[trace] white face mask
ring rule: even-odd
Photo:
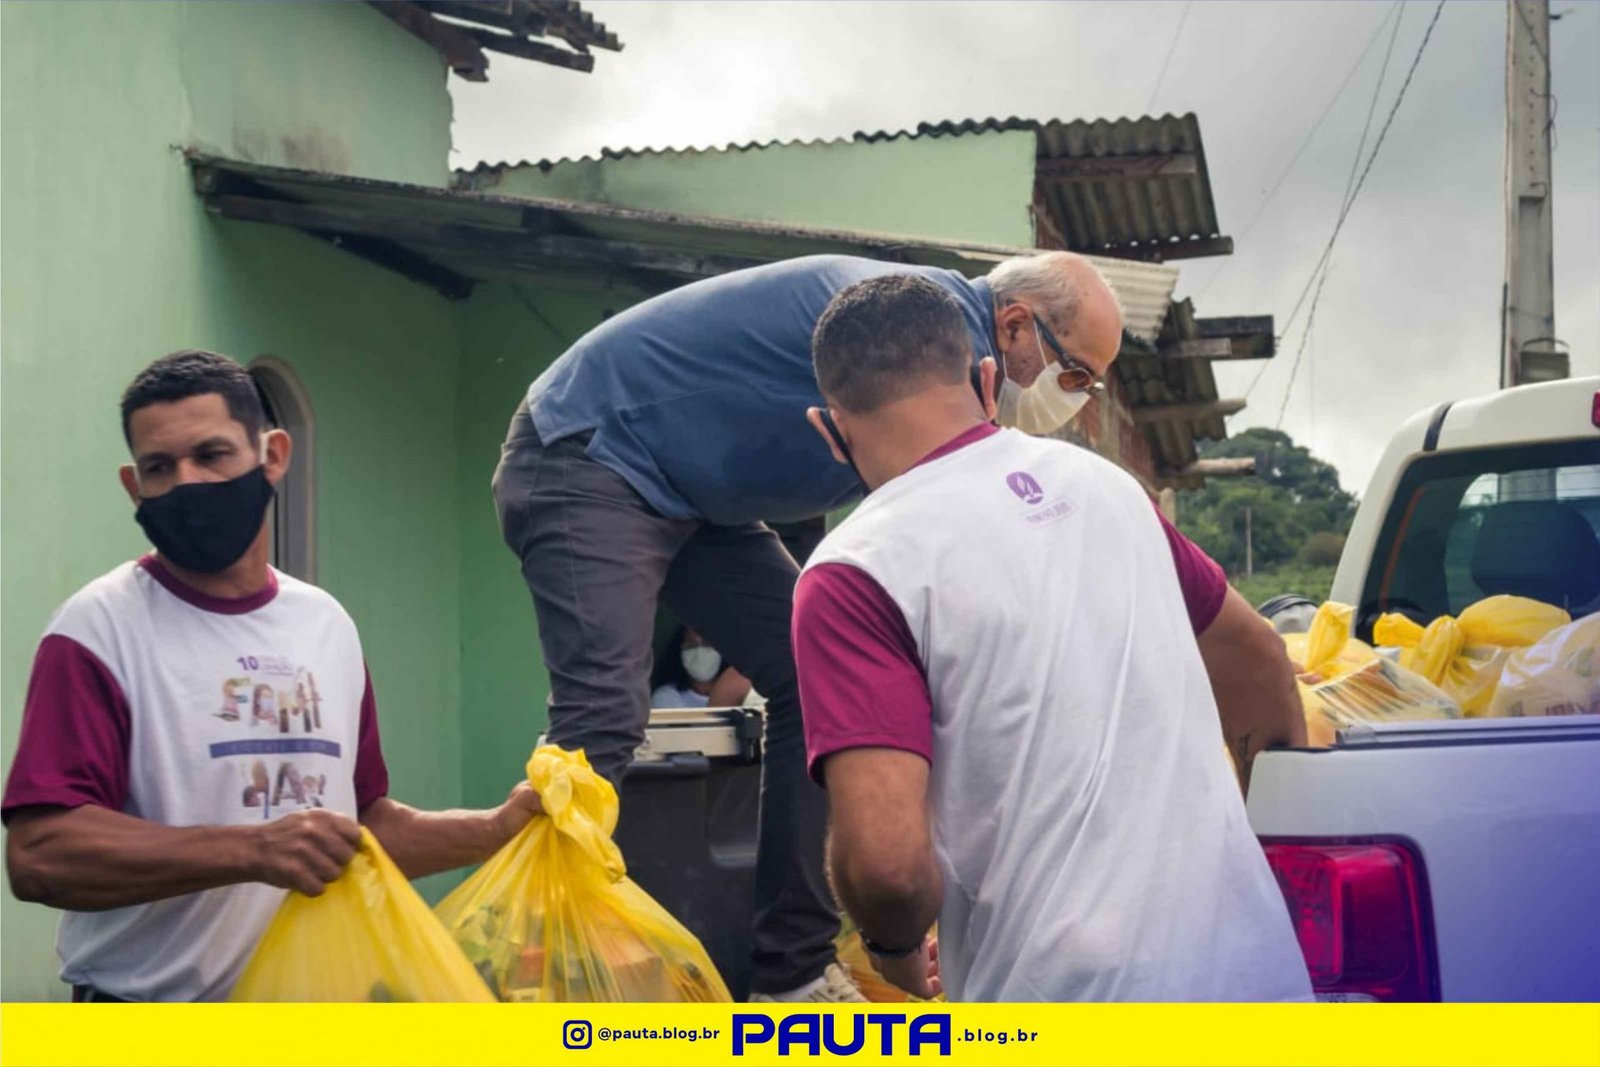
[[[707,645],[682,649],[680,655],[683,667],[691,678],[700,683],[710,682],[720,674],[722,669],[722,657],[716,649]]]
[[[1030,434],[1049,434],[1070,423],[1088,402],[1089,393],[1063,390],[1059,381],[1060,375],[1052,370],[1053,361],[1046,358],[1045,367],[1031,385],[1025,389],[1009,378],[1002,382],[997,402],[998,420],[1002,426],[1014,427]],[[1044,346],[1035,323],[1035,330],[1041,354]]]

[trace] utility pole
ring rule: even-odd
[[[1502,388],[1569,377],[1569,357],[1555,337],[1553,295],[1550,26],[1548,0],[1507,0],[1506,131],[1506,264],[1502,314],[1503,349],[1500,380]]]
[[[1249,505],[1245,507],[1245,531],[1246,549],[1245,574],[1247,578],[1253,576],[1253,546],[1252,509]]]

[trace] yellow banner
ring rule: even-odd
[[[1600,1005],[932,1005],[912,1004],[814,1010],[748,1005],[124,1005],[0,1004],[0,1062],[11,1067],[276,1067],[288,1065],[413,1067],[499,1065],[630,1065],[785,1064],[812,1061],[972,1065],[1349,1065],[1520,1065],[1600,1067]]]

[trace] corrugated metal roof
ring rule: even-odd
[[[944,267],[977,277],[1003,259],[1033,251],[1006,246],[922,240],[858,231],[832,230],[623,208],[608,205],[454,190],[250,164],[191,154],[197,185],[213,213],[228,217],[286,225],[340,240],[346,248],[381,260],[443,289],[469,290],[475,280],[537,278],[555,283],[589,282],[596,278],[648,292],[699,277],[800,255],[836,253]],[[1145,342],[1154,342],[1178,276],[1175,266],[1094,258],[1127,310],[1128,329]]]
[[[298,228],[453,295],[465,295],[477,280],[514,280],[564,287],[601,285],[646,295],[704,276],[799,255],[832,252],[945,267],[976,277],[1002,259],[1034,250],[955,242],[933,242],[855,231],[839,231],[413,185],[236,162],[190,153],[197,189],[213,214]],[[1170,300],[1179,273],[1174,265],[1091,256],[1121,299],[1128,338],[1114,372],[1130,409],[1216,401],[1217,387],[1208,359],[1157,356],[1159,344],[1203,336],[1190,303]],[[1194,439],[1227,436],[1222,417],[1211,416],[1150,422],[1142,427],[1157,459],[1157,478],[1179,485],[1199,484],[1200,479],[1172,477],[1195,460]]]
[[[1125,331],[1140,341],[1153,344],[1159,334],[1167,317],[1172,294],[1177,280],[1177,269],[1170,265],[1095,256],[1089,256],[1105,277],[1117,295],[1123,311]]]
[[[849,136],[831,139],[754,141],[714,147],[602,148],[598,154],[522,163],[478,164],[468,175],[533,165],[545,170],[574,162],[623,159],[655,155],[696,155],[750,152],[775,147],[876,143],[923,137],[954,137],[1020,130],[1037,133],[1038,183],[1042,198],[1068,248],[1078,251],[1142,256],[1160,254],[1164,245],[1221,237],[1196,115],[1173,116],[1063,121],[1009,117],[921,123],[912,130],[857,131]],[[1083,167],[1070,174],[1053,174],[1050,162],[1098,161],[1106,161],[1108,172],[1090,178]],[[1153,173],[1141,173],[1140,160],[1156,165]],[[1164,160],[1174,164],[1163,171],[1159,164]]]
[[[1139,345],[1125,345],[1115,367],[1131,408],[1215,402],[1220,398],[1211,362],[1207,359],[1161,357],[1153,346],[1143,351]],[[1225,420],[1219,414],[1199,418],[1167,420],[1148,424],[1145,428],[1165,484],[1191,489],[1204,483],[1202,478],[1177,478],[1172,476],[1197,460],[1196,440],[1222,440],[1228,435]],[[1171,303],[1159,332],[1160,341],[1190,340],[1200,336],[1191,299]]]

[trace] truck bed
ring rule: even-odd
[[[1600,1000],[1600,714],[1567,717],[1389,724],[1341,732],[1334,748],[1274,750],[1257,757],[1247,808],[1256,834],[1273,838],[1404,838],[1413,844],[1423,859],[1442,999],[1456,1001]]]

